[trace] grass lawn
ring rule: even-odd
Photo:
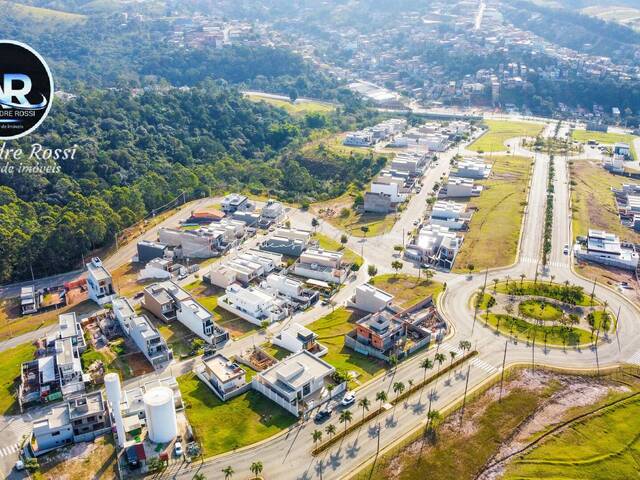
[[[396,213],[381,214],[373,213],[356,212],[353,207],[357,195],[365,193],[360,189],[352,185],[347,192],[339,197],[322,202],[314,203],[311,208],[313,212],[319,217],[355,237],[368,237],[381,235],[390,231],[393,227],[396,221]],[[362,227],[368,227],[366,234],[361,230]],[[342,214],[343,211],[349,214]]]
[[[528,137],[534,137],[542,132],[544,125],[536,123],[521,122],[494,120],[487,120],[484,122],[490,129],[467,148],[470,150],[480,152],[496,152],[507,151],[507,147],[503,143],[512,138],[525,136]]]
[[[333,239],[323,234],[319,233],[315,233],[314,236],[315,240],[317,240],[320,248],[331,251],[341,251],[343,254],[343,260],[348,263],[354,263],[360,267],[363,263],[363,258],[352,250],[343,246],[340,242]]]
[[[538,300],[527,300],[520,303],[518,307],[520,314],[524,316],[542,321],[554,321],[559,319],[562,317],[563,311],[559,308],[547,302]]]
[[[379,275],[370,279],[369,283],[380,289],[385,291],[390,294],[394,295],[394,302],[400,306],[406,308],[414,305],[428,296],[433,295],[435,301],[443,289],[443,284],[432,280],[419,279],[418,277],[405,274],[386,274],[384,275]]]
[[[470,199],[469,207],[478,209],[474,213],[460,251],[457,255],[453,271],[459,273],[466,271],[468,265],[474,265],[476,270],[510,265],[515,261],[525,204],[527,199],[527,186],[530,178],[532,159],[518,156],[501,156],[494,158],[493,170],[489,179],[477,183],[484,185],[484,189],[480,196]]]
[[[306,326],[319,335],[318,341],[329,349],[323,359],[338,370],[346,372],[354,372],[358,374],[357,381],[361,384],[369,380],[385,369],[384,363],[351,350],[344,345],[344,336],[354,328],[354,323],[364,315],[342,307]]]
[[[477,308],[482,311],[486,310],[491,299],[494,299],[494,305],[495,303],[495,299],[492,295],[485,293],[484,292],[481,299],[479,298],[477,293],[473,298],[473,305],[475,309],[476,304],[477,302]]]
[[[511,480],[520,479],[577,479],[606,480],[640,478],[640,465],[637,460],[640,455],[640,399],[637,398],[612,406],[595,415],[577,422],[568,428],[552,436],[534,449],[522,456],[516,457],[508,467],[503,478]]]
[[[257,331],[259,327],[236,316],[230,312],[218,306],[218,298],[224,294],[224,290],[216,287],[205,284],[201,278],[185,286],[185,289],[194,296],[201,305],[214,314],[216,323],[228,330],[232,338],[236,339],[245,336],[250,333]]]
[[[12,299],[0,300],[0,340],[5,340],[45,327],[57,324],[59,314],[74,312],[79,316],[91,313],[97,310],[96,304],[89,299],[73,305],[36,314],[23,316],[19,312],[19,298],[10,298]]]
[[[522,281],[513,279],[509,283],[509,288],[506,282],[501,282],[497,284],[497,293],[511,294],[517,296],[524,296],[529,295],[549,298],[554,300],[563,301],[562,291],[566,288],[564,284],[560,284],[540,281],[536,282],[529,280]],[[590,295],[583,292],[580,297],[574,304],[578,306],[592,306]],[[592,305],[599,305],[600,303],[595,297]],[[518,290],[511,289],[514,285]]]
[[[273,344],[269,343],[265,343],[260,346],[264,351],[270,355],[278,360],[282,360],[293,353],[285,349]]]
[[[433,480],[469,480],[477,477],[485,463],[495,454],[499,445],[511,437],[515,429],[527,419],[548,398],[552,390],[548,388],[541,391],[535,391],[515,388],[503,397],[501,402],[493,401],[487,405],[487,400],[483,397],[467,405],[468,418],[473,418],[473,426],[469,426],[461,433],[457,427],[439,428],[436,442],[423,441],[421,436],[399,450],[395,450],[383,456],[372,473],[370,468],[366,468],[351,480],[410,480],[426,478]]]
[[[595,132],[583,130],[573,130],[571,135],[573,140],[587,143],[590,139],[602,144],[612,145],[616,143],[628,143],[631,147],[633,157],[637,159],[637,153],[634,146],[634,140],[638,138],[634,135],[608,132]]]
[[[629,179],[609,173],[597,163],[592,161],[578,161],[574,160],[570,167],[572,211],[572,228],[574,236],[585,236],[590,228],[604,230],[619,235],[624,240],[640,244],[640,234],[632,229],[621,224],[614,196],[611,191],[612,187],[619,188],[625,183],[629,183]]]
[[[186,407],[185,412],[198,440],[202,447],[204,455],[208,457],[258,442],[272,436],[294,424],[297,419],[256,391],[250,391],[226,402],[222,402],[211,390],[192,373],[178,377],[178,382]]]
[[[276,99],[261,95],[252,93],[253,94],[244,94],[245,98],[255,102],[259,102],[262,101],[276,107],[282,108],[292,115],[303,115],[309,113],[327,113],[335,111],[335,106],[329,103],[317,101],[312,101],[298,100],[294,103],[287,100]]]
[[[0,414],[4,415],[16,413],[18,405],[15,395],[17,391],[17,386],[14,382],[20,375],[22,363],[33,359],[36,350],[35,346],[30,343],[26,343],[1,352],[0,358],[0,369],[3,373],[2,377],[3,379],[0,384]]]
[[[569,330],[560,326],[542,325],[535,325],[523,319],[501,314],[492,314],[486,315],[482,315],[482,321],[486,321],[490,325],[506,335],[510,335],[522,341],[531,340],[535,338],[536,344],[544,344],[560,346],[566,345],[571,346],[584,345],[592,342],[591,332],[578,328],[572,328]]]

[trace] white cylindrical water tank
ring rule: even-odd
[[[146,422],[150,440],[155,443],[167,443],[173,440],[177,435],[177,421],[174,401],[173,392],[170,388],[163,386],[159,386],[151,389],[145,393],[143,399],[146,416]]]
[[[116,428],[118,446],[122,448],[124,446],[125,436],[125,432],[120,408],[121,406],[121,389],[119,376],[115,373],[109,373],[105,375],[104,380],[106,390],[107,400],[111,412],[113,416]]]

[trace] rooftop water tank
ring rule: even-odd
[[[173,440],[177,435],[177,421],[173,393],[172,389],[162,386],[151,388],[144,396],[143,399],[146,416],[146,422],[150,440],[155,443],[167,443]]]

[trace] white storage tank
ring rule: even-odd
[[[167,443],[173,440],[177,435],[177,422],[173,392],[170,388],[163,386],[159,386],[151,389],[144,395],[143,399],[146,416],[146,422],[150,440],[155,443]]]
[[[125,433],[120,407],[121,401],[121,389],[119,377],[117,373],[109,373],[105,375],[104,380],[106,391],[107,399],[111,413],[112,413],[116,427],[118,443],[118,447],[124,447]]]

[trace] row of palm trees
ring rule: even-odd
[[[262,472],[264,467],[261,461],[257,461],[252,463],[249,470],[253,473],[255,478],[258,478]],[[227,466],[221,470],[224,476],[224,480],[230,480],[236,472],[234,470],[231,466]],[[205,475],[202,473],[197,473],[193,476],[193,480],[207,480]]]

